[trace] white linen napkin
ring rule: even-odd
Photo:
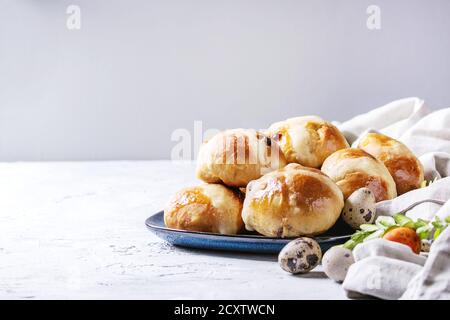
[[[431,186],[414,190],[390,200],[383,201],[376,204],[376,216],[392,216],[406,208],[412,204],[420,202],[420,201],[430,199],[445,202],[450,198],[450,177],[446,177],[431,184]],[[434,216],[440,209],[443,206],[435,203],[427,202],[416,206],[407,212],[406,215],[414,220],[420,218],[429,221],[433,220]]]
[[[431,199],[446,202],[444,206],[432,203],[423,203],[408,211],[407,215],[414,219],[420,218],[430,220],[436,215],[442,218],[450,215],[450,155],[450,108],[433,111],[426,106],[423,100],[415,97],[395,101],[338,125],[351,144],[368,131],[378,131],[403,142],[420,158],[425,170],[425,179],[430,180],[439,179],[429,186],[406,193],[392,200],[384,201],[377,204],[377,215],[392,215],[421,200]],[[385,299],[410,299],[423,298],[444,299],[450,296],[450,228],[440,235],[439,240],[432,245],[428,260],[423,267],[412,255],[417,256],[408,247],[380,239],[367,242],[359,245],[354,249],[355,263],[349,270],[343,286],[350,298],[357,293]],[[374,285],[374,277],[377,273],[379,277]]]
[[[450,227],[448,227],[438,238],[435,243],[431,246],[431,250],[425,265],[419,273],[409,282],[407,287],[401,298],[402,299],[450,299]],[[450,201],[445,204],[450,210]]]
[[[346,277],[343,283],[343,287],[349,297],[355,296],[353,292],[383,299],[399,299],[405,291],[412,278],[420,272],[424,263],[425,258],[414,253],[409,248],[404,245],[382,239],[375,239],[356,246],[354,252],[355,263],[349,269]]]
[[[407,98],[395,101],[364,114],[359,115],[341,124],[337,124],[339,128],[347,138],[350,144],[367,129],[377,130],[392,137],[397,138],[401,136],[405,131],[411,127],[425,116],[432,111],[425,105],[423,100],[414,97],[412,98]]]

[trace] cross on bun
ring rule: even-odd
[[[298,163],[305,166],[319,168],[327,157],[334,152],[341,149],[350,147],[342,133],[332,124],[316,116],[304,116],[289,119],[272,124],[266,132],[275,140],[277,140],[286,158],[289,163]]]
[[[296,237],[306,235],[315,235],[323,233],[333,226],[339,217],[344,204],[342,193],[333,181],[319,170],[302,166],[298,164],[289,164],[285,167],[267,174],[258,179],[251,182],[247,186],[242,215],[247,230],[254,230],[266,236],[275,237]]]
[[[238,192],[218,184],[205,184],[200,186],[185,188],[177,192],[170,200],[164,211],[164,221],[166,226],[170,228],[186,230],[217,233],[224,234],[236,234],[243,229],[243,222],[241,217],[242,203],[242,197]]]
[[[202,145],[199,152],[196,174],[198,178],[208,183],[222,183],[234,187],[245,187],[249,181],[259,178],[264,174],[286,165],[286,160],[277,143],[269,137],[258,131],[247,129],[234,129],[221,132]]]
[[[347,148],[335,152],[326,159],[323,164],[321,170],[333,180],[341,189],[346,200],[355,190],[364,187],[369,188],[373,193],[377,202],[394,198],[397,196],[395,183],[391,175],[385,165],[374,157],[361,149],[351,148]]]
[[[380,133],[367,133],[359,142],[358,147],[370,154],[383,163],[387,167],[395,182],[398,196],[412,190],[419,188],[424,179],[424,170],[422,164],[412,152],[401,142]]]

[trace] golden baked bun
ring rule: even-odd
[[[249,181],[259,178],[266,173],[277,169],[286,165],[286,160],[277,143],[269,137],[258,131],[247,129],[234,129],[221,132],[202,145],[198,156],[196,173],[198,178],[209,183],[222,183],[234,187],[245,187]]]
[[[422,164],[412,152],[401,142],[380,133],[369,133],[360,140],[358,147],[370,154],[380,161],[383,162],[391,174],[395,182],[398,196],[409,191],[419,188],[424,179],[424,170]]]
[[[360,149],[350,148],[337,151],[328,157],[324,162],[321,170],[331,178],[341,189],[346,200],[355,190],[364,187],[369,188],[373,193],[377,202],[393,198],[397,196],[395,183],[387,168],[379,161],[371,155]]]
[[[164,221],[166,226],[170,228],[186,230],[217,233],[224,234],[236,234],[243,229],[243,222],[241,217],[242,205],[242,199],[238,193],[222,185],[216,184],[204,184],[204,185],[182,189],[173,196],[164,210]]]
[[[316,116],[304,116],[289,119],[272,124],[267,131],[268,135],[278,142],[286,158],[289,163],[298,163],[305,166],[319,168],[327,157],[335,151],[350,147],[342,133],[332,124]]]
[[[340,214],[344,204],[342,193],[333,181],[319,170],[302,166],[298,164],[290,164],[285,167],[267,174],[249,183],[247,187],[242,216],[247,230],[256,231],[266,236],[275,237],[296,237],[304,235],[316,235],[324,232],[334,225]]]

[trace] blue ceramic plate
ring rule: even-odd
[[[212,233],[189,231],[167,228],[164,223],[163,214],[163,210],[145,220],[147,228],[158,236],[171,244],[178,246],[203,249],[258,253],[278,253],[291,239],[284,239],[267,237],[259,235],[255,233],[248,233],[236,235],[225,235]],[[329,247],[343,243],[348,240],[353,232],[349,227],[339,220],[334,227],[325,234],[314,238],[321,245],[322,252],[326,251]]]

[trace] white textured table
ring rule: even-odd
[[[0,298],[59,299],[230,299],[344,299],[344,293],[339,285],[327,279],[320,269],[303,276],[291,276],[278,267],[275,256],[240,254],[183,249],[170,246],[150,233],[144,226],[144,220],[150,215],[162,209],[169,196],[179,188],[197,183],[192,164],[175,165],[167,161],[143,162],[77,162],[55,163],[0,163]]]

